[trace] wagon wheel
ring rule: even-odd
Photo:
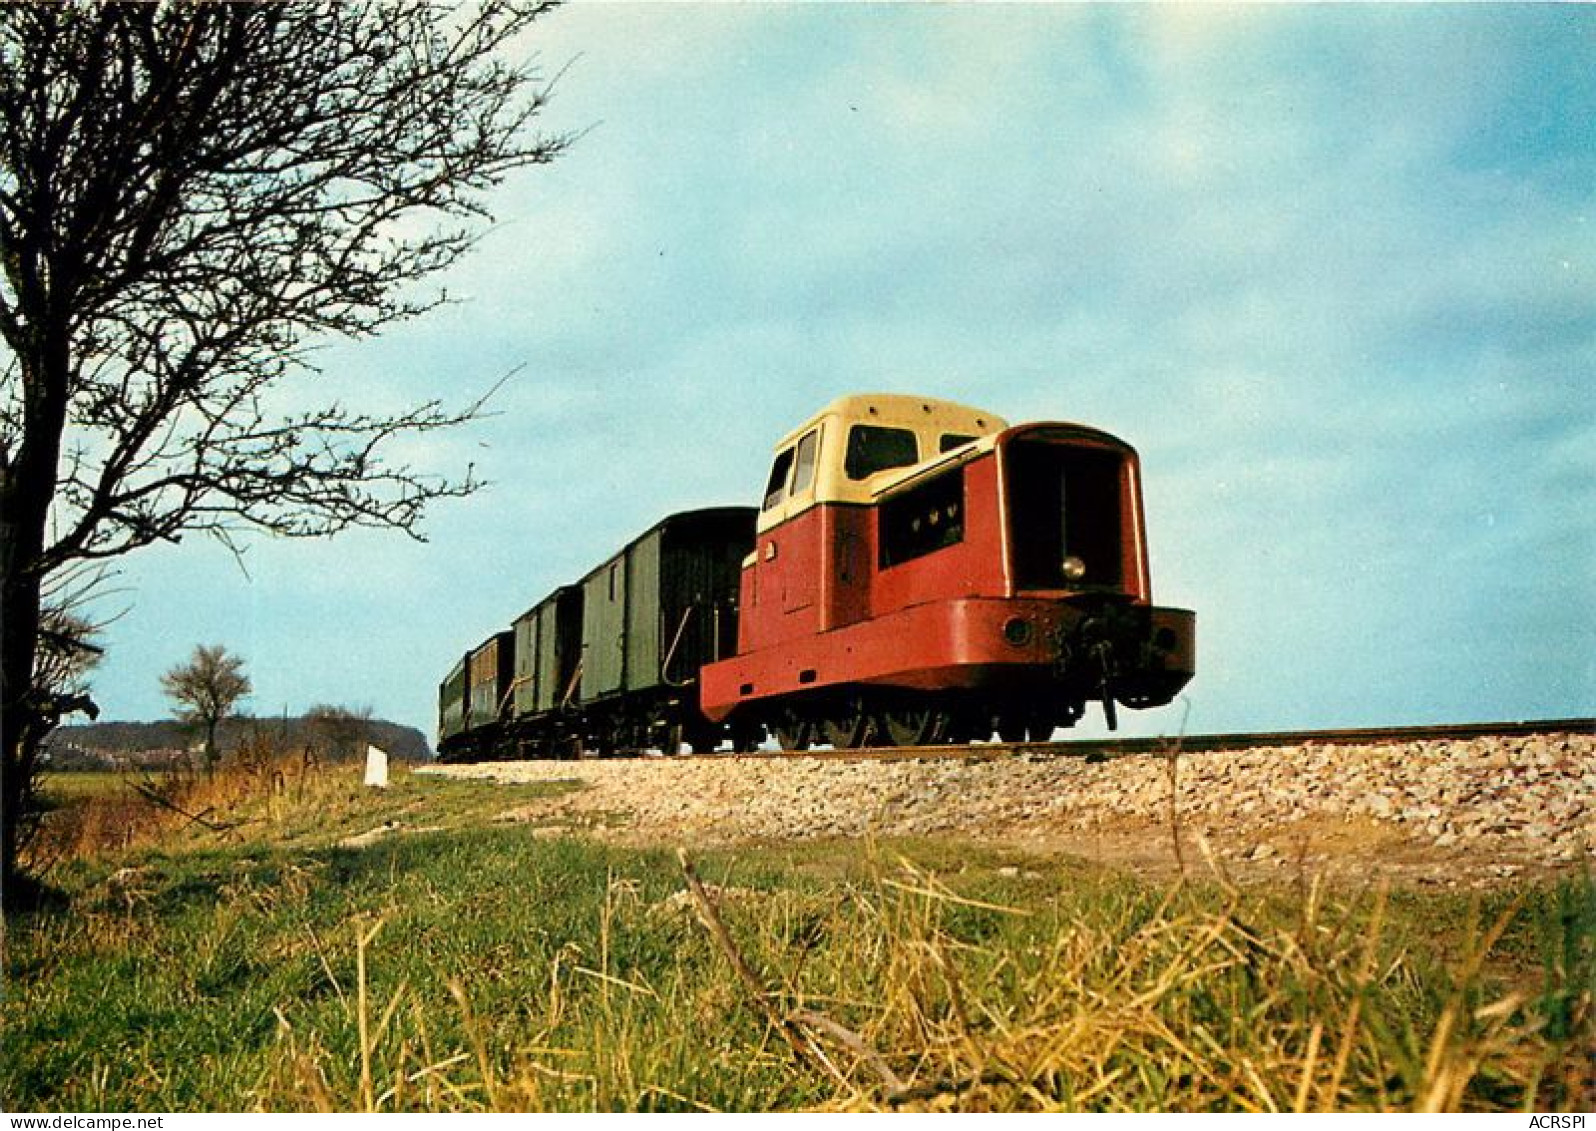
[[[949,726],[950,718],[948,714],[929,707],[904,707],[883,711],[879,717],[879,726],[889,745],[902,747],[932,745],[941,742]]]
[[[599,758],[615,757],[622,747],[623,741],[619,720],[608,718],[600,718],[595,721],[584,745],[587,752]]]
[[[822,724],[822,731],[825,738],[835,749],[858,749],[868,745],[872,733],[871,718],[862,710],[856,709],[848,713],[835,717],[828,717]]]

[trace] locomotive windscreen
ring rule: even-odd
[[[1014,582],[1018,590],[1119,589],[1123,583],[1122,456],[1111,450],[1021,439],[1009,445],[1007,453],[1007,486]]]

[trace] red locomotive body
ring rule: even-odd
[[[1135,450],[1108,434],[1072,424],[1033,424],[1011,428],[994,416],[944,402],[897,396],[842,397],[779,445],[753,551],[742,566],[738,655],[703,668],[699,695],[705,716],[744,732],[766,725],[789,750],[824,741],[840,746],[968,741],[998,732],[1007,739],[1041,738],[1079,718],[1087,701],[1099,700],[1113,726],[1117,703],[1141,708],[1168,703],[1194,671],[1194,617],[1189,611],[1152,606]]]

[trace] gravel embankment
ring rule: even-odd
[[[1173,819],[1171,760],[1157,755],[1134,755],[1094,764],[1075,758],[1011,756],[982,761],[853,762],[801,757],[503,763],[429,768],[426,772],[518,782],[577,781],[585,788],[506,812],[505,818],[552,830],[583,830],[636,843],[717,844],[829,837],[952,836],[1023,850],[1067,853],[1144,870],[1217,867],[1233,874],[1324,872],[1416,883],[1472,884],[1596,865],[1596,735],[1554,735],[1372,746],[1311,745],[1180,756],[1173,764]]]

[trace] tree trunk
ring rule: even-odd
[[[207,776],[210,777],[214,775],[219,758],[216,743],[216,738],[219,721],[216,717],[210,717],[205,720],[206,731],[205,742],[203,751]]]
[[[32,349],[18,350],[24,396],[24,426],[14,462],[0,466],[0,626],[0,812],[0,897],[7,906],[19,906],[32,887],[21,874],[19,855],[32,812],[36,758],[45,737],[58,720],[42,700],[35,682],[41,610],[42,566],[49,511],[54,493],[66,416],[70,363],[64,334],[35,333]]]
[[[39,579],[29,571],[11,568],[18,557],[14,524],[0,523],[0,557],[5,560],[3,590],[0,594],[0,683],[4,685],[0,698],[0,777],[0,901],[9,909],[24,904],[23,894],[30,889],[19,869],[19,854],[32,817],[34,776],[37,754],[48,729],[32,687],[36,657],[40,606]]]

